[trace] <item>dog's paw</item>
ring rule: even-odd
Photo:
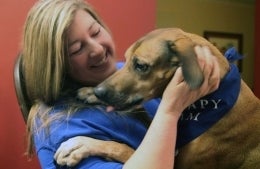
[[[71,138],[66,141],[63,142],[57,150],[54,156],[54,158],[59,166],[67,166],[72,167],[76,165],[82,160],[90,156],[97,156],[102,157],[110,161],[117,161],[123,163],[125,163],[131,156],[134,152],[134,149],[125,144],[112,141],[107,141],[94,139],[89,137],[82,136],[78,136]]]
[[[84,87],[79,89],[77,94],[77,98],[81,100],[85,103],[90,104],[101,104],[102,102],[95,96],[93,87]]]
[[[92,154],[93,153],[91,147],[95,145],[95,140],[88,137],[79,136],[71,138],[70,139],[62,143],[55,154],[55,156],[54,157],[58,165],[63,166],[67,166],[72,167],[78,164],[82,159],[86,158]]]

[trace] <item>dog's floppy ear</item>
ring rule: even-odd
[[[194,89],[200,87],[204,80],[203,72],[202,71],[197,61],[196,53],[195,52],[194,47],[195,45],[190,40],[183,38],[184,39],[179,39],[176,41],[167,41],[169,49],[173,54],[173,55],[177,56],[180,61],[180,64],[182,68],[182,72],[184,77],[184,79],[190,87],[192,89]]]

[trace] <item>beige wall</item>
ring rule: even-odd
[[[234,3],[212,0],[157,0],[157,27],[180,27],[186,31],[191,32],[202,35],[204,30],[217,31],[235,33],[243,33],[243,53],[246,57],[243,61],[243,66],[242,77],[251,88],[253,85],[253,72],[254,50],[254,24],[255,8],[254,4]]]

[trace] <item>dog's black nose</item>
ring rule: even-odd
[[[98,86],[94,88],[94,93],[96,96],[97,97],[101,100],[102,100],[106,101],[108,96],[108,92],[107,88],[106,88],[103,86]]]

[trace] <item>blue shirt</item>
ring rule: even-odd
[[[73,137],[78,136],[86,136],[98,139],[105,140],[112,140],[118,142],[124,143],[135,149],[139,146],[147,130],[143,123],[133,117],[125,115],[121,115],[114,112],[108,113],[101,109],[96,107],[82,109],[74,113],[67,119],[53,121],[50,125],[49,135],[46,137],[44,130],[40,130],[34,136],[34,141],[37,154],[42,168],[46,169],[61,168],[61,166],[57,166],[54,160],[54,155],[61,143]],[[82,160],[75,168],[82,169],[118,169],[122,168],[123,164],[116,162],[107,161],[101,157],[89,157]],[[155,99],[144,104],[144,107],[150,116],[153,117],[156,111],[160,101]],[[50,115],[55,115],[55,112],[62,111],[67,105],[58,104],[53,106],[54,107]],[[122,67],[122,63],[120,63],[116,66]]]

